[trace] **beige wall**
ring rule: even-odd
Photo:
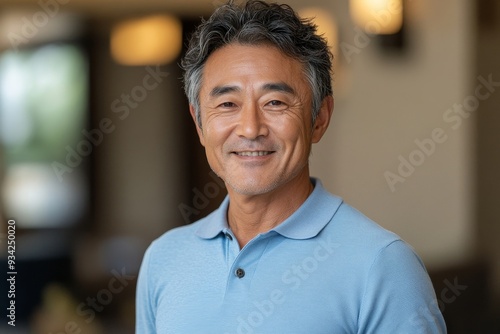
[[[333,120],[329,131],[323,141],[315,146],[311,160],[312,174],[321,178],[328,189],[337,194],[383,226],[399,234],[415,248],[429,267],[447,265],[466,260],[474,254],[474,168],[473,164],[474,118],[468,118],[455,130],[443,118],[444,113],[456,103],[462,103],[467,96],[474,93],[477,73],[473,70],[473,27],[474,11],[470,2],[465,0],[429,1],[407,2],[407,48],[404,54],[382,54],[373,39],[366,48],[358,48],[360,52],[352,55],[350,63],[341,50],[337,57],[336,102]],[[435,151],[424,159],[404,181],[395,183],[392,190],[383,174],[387,171],[398,174],[399,156],[409,159],[410,154],[419,147],[413,141],[428,139],[435,128],[444,129],[438,139],[445,142],[435,144]],[[348,18],[346,2],[336,8],[325,1],[326,6],[336,13],[340,26],[340,41],[355,46],[356,33]]]

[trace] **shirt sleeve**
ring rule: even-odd
[[[154,304],[154,298],[152,298],[152,292],[151,290],[149,269],[151,253],[151,245],[145,253],[139,273],[136,291],[136,334],[156,334],[155,323],[156,308]]]
[[[363,296],[359,318],[358,334],[396,333],[401,334],[441,334],[446,333],[446,326],[438,305],[433,287],[423,263],[411,248],[403,241],[397,240],[380,250],[371,267]]]

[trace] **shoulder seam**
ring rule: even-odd
[[[359,316],[361,313],[361,309],[363,308],[363,304],[365,300],[366,290],[367,292],[367,286],[369,282],[369,280],[370,274],[375,263],[383,251],[393,244],[397,242],[405,242],[400,238],[396,238],[384,246],[379,249],[377,253],[373,258],[373,260],[368,270],[368,279],[365,281],[363,289],[363,293],[361,299],[360,307],[358,315],[358,325],[359,323]]]

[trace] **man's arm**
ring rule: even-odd
[[[359,321],[359,334],[376,333],[421,334],[441,334],[446,333],[446,327],[441,313],[438,306],[434,290],[424,266],[420,259],[407,244],[399,240],[391,243],[380,251],[371,267],[363,298]]]
[[[141,334],[152,334],[156,333],[155,326],[155,310],[154,301],[151,295],[151,287],[149,283],[151,278],[149,272],[149,265],[151,249],[151,245],[145,253],[141,266],[138,279],[136,293],[136,333]]]

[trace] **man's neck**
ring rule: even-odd
[[[304,202],[313,190],[313,186],[309,178],[308,172],[294,179],[269,193],[251,196],[239,194],[228,189],[230,200],[227,216],[228,223],[238,241],[241,249],[257,235],[261,233],[265,233],[281,223],[295,212]]]

